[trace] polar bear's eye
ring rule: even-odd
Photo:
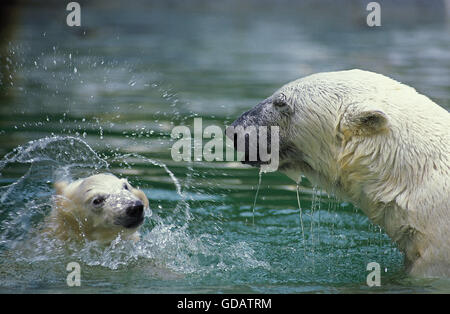
[[[106,198],[103,196],[97,196],[99,197],[94,198],[92,202],[93,205],[96,206],[101,206],[104,202]]]
[[[288,105],[286,100],[286,96],[283,94],[281,94],[273,100],[273,104],[276,108],[281,109],[288,108]]]
[[[281,100],[277,100],[272,103],[277,107],[283,107],[287,105],[286,102],[280,101]]]
[[[123,187],[125,190],[129,190],[128,184],[126,182],[125,184],[124,182]]]

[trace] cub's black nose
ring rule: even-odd
[[[144,206],[142,202],[140,201],[138,201],[126,208],[126,214],[131,217],[138,217],[142,216],[144,210]]]

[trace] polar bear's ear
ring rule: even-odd
[[[388,120],[386,115],[382,112],[377,110],[371,110],[352,114],[347,120],[347,127],[353,135],[372,135],[380,132],[387,129]]]
[[[55,183],[54,184],[55,193],[58,195],[62,195],[63,194],[65,189],[68,185],[68,182],[64,181],[59,181]]]

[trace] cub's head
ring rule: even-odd
[[[119,233],[126,237],[134,234],[144,221],[144,210],[148,209],[149,203],[145,193],[131,186],[126,179],[120,179],[111,174],[98,174],[69,183],[63,181],[55,183],[56,198],[54,215],[56,219],[57,228],[59,232],[67,235],[71,232],[90,240],[98,240],[106,242],[114,239]],[[62,228],[61,223],[67,230]]]

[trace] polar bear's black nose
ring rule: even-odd
[[[136,201],[134,204],[126,208],[126,214],[131,217],[138,217],[142,216],[144,208],[144,206],[142,202],[140,201]]]

